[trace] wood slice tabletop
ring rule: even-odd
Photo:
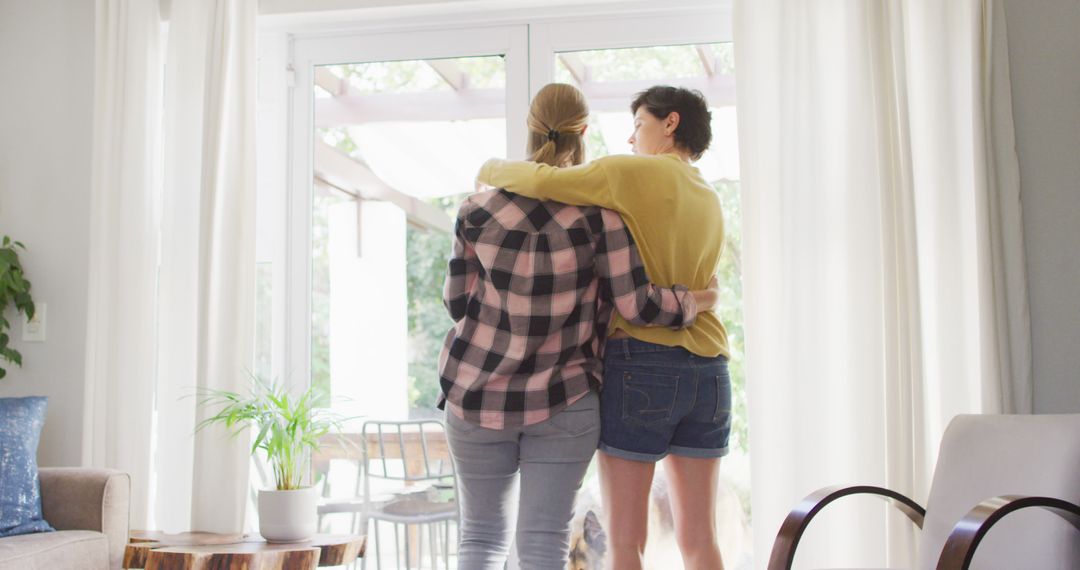
[[[125,551],[123,565],[125,569],[143,568],[147,570],[209,570],[307,570],[322,566],[334,566],[347,564],[364,555],[366,537],[359,535],[315,535],[311,540],[295,543],[268,543],[258,535],[222,534],[195,532],[172,534],[148,531],[132,531]]]

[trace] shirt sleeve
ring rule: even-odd
[[[561,168],[554,167],[548,164],[523,161],[512,161],[493,158],[484,163],[477,177],[478,182],[528,197],[544,200],[552,200],[579,206],[595,205],[611,209],[615,208],[613,194],[602,158],[583,165]]]
[[[641,256],[627,227],[617,213],[609,210],[601,210],[596,215],[600,217],[602,229],[599,235],[594,263],[598,275],[606,286],[616,310],[631,324],[642,326],[653,325],[679,329],[691,326],[697,318],[697,306],[694,297],[685,286],[675,285],[671,288],[665,288],[654,285],[648,279]]]
[[[443,294],[443,302],[453,321],[457,322],[465,317],[470,292],[472,291],[479,273],[480,264],[475,252],[473,244],[466,239],[464,228],[467,203],[459,211],[455,224],[452,250],[448,265]]]

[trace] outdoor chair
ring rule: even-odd
[[[784,520],[770,556],[768,570],[791,569],[799,542],[810,521],[829,503],[850,495],[865,494],[884,499],[895,506],[922,529],[917,569],[957,570],[971,568],[979,570],[1055,569],[1070,570],[1080,569],[1080,414],[1060,415],[958,415],[945,429],[926,509],[904,495],[883,488],[870,486],[825,488],[807,496]]]
[[[379,523],[390,523],[393,527],[396,568],[409,568],[414,560],[418,567],[425,554],[425,533],[428,539],[426,550],[433,569],[441,558],[444,568],[450,569],[449,555],[451,547],[450,525],[459,521],[459,510],[456,498],[456,479],[445,441],[445,431],[441,422],[434,420],[415,421],[369,421],[364,423],[360,439],[360,459],[357,463],[357,474],[353,497],[324,499],[318,507],[320,522],[324,516],[335,513],[352,513],[354,529],[369,534],[369,545],[374,544],[374,550],[362,559],[361,566],[366,569],[369,558],[374,558],[377,568],[381,570],[382,548]],[[391,491],[372,489],[372,480],[393,481],[402,485]],[[418,529],[415,535],[409,531],[414,524]],[[404,567],[400,558],[404,542]]]

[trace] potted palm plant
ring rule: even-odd
[[[295,398],[281,385],[252,375],[251,387],[246,395],[228,391],[206,390],[200,405],[218,408],[216,414],[199,423],[197,431],[213,424],[221,424],[235,436],[246,427],[251,427],[256,434],[251,447],[252,456],[262,451],[272,468],[276,488],[259,490],[258,501],[260,534],[269,542],[297,542],[306,540],[316,533],[317,514],[316,509],[317,496],[313,487],[304,486],[304,474],[309,471],[310,453],[318,450],[321,438],[332,431],[339,431],[341,420],[327,409],[315,406],[320,399],[321,392],[314,386]]]

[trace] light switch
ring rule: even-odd
[[[33,319],[27,320],[23,314],[23,327],[22,342],[44,342],[46,339],[46,303],[35,303],[35,311]]]

